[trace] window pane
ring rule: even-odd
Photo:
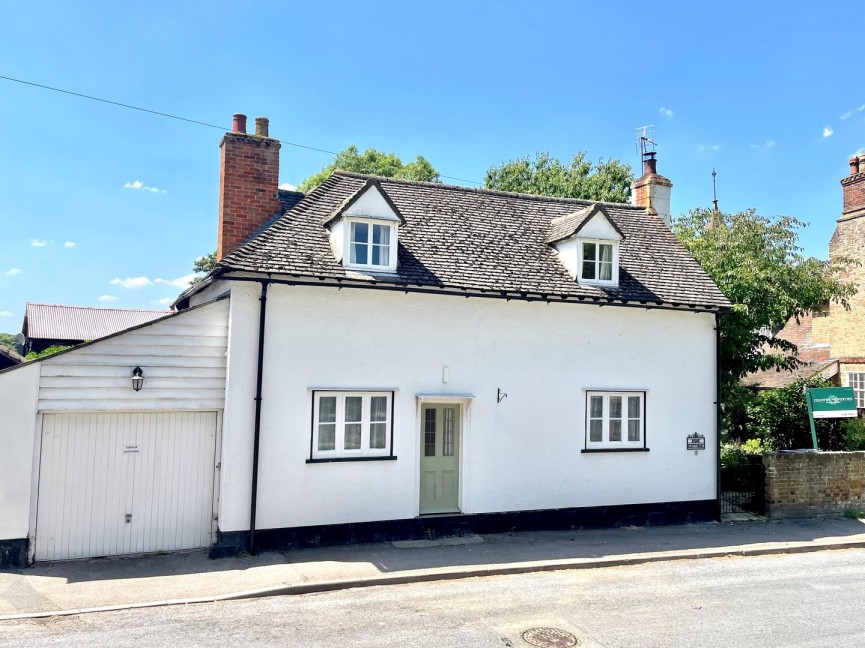
[[[387,397],[379,396],[371,397],[371,409],[370,420],[374,422],[379,421],[387,421]]]
[[[435,442],[436,442],[436,409],[425,409],[424,433],[425,431],[424,442],[425,447],[424,452],[424,456],[436,456]]]
[[[390,226],[380,225],[373,225],[373,244],[389,245],[390,233]]]
[[[319,415],[318,419],[320,423],[336,422],[336,397],[330,396],[319,398]]]
[[[622,415],[622,396],[609,396],[609,415],[611,419],[616,418],[621,419]]]
[[[370,428],[370,449],[386,449],[386,423],[371,423]]]
[[[622,434],[621,429],[621,420],[614,419],[610,419],[609,424],[610,425],[609,432],[609,442],[617,442],[621,441]]]
[[[596,266],[593,261],[584,261],[582,267],[581,279],[594,279],[596,278],[595,274]]]
[[[362,419],[362,404],[363,398],[359,396],[345,397],[345,422],[360,422]]]
[[[371,264],[377,266],[389,266],[389,248],[385,246],[372,245],[372,257]]]
[[[447,408],[444,410],[443,431],[443,456],[454,456],[454,408]]]
[[[364,243],[368,242],[368,223],[351,223],[352,233],[352,242]]]
[[[367,245],[363,243],[354,243],[351,247],[351,263],[356,264],[367,264],[368,250]]]
[[[321,451],[335,450],[335,437],[336,427],[335,423],[330,423],[328,424],[319,424],[318,445],[318,450]]]
[[[607,263],[612,263],[613,257],[613,246],[606,244],[599,244],[600,252],[600,261]]]
[[[640,398],[636,396],[629,396],[628,399],[628,418],[641,418],[640,403]]]
[[[603,396],[591,396],[590,401],[590,418],[603,418]]]
[[[590,420],[589,439],[592,442],[602,442],[602,421],[598,419],[593,419],[595,420]]]
[[[344,450],[357,450],[361,448],[361,423],[347,423],[345,426],[345,437]]]
[[[592,243],[583,243],[583,259],[586,261],[596,261],[596,244]]]
[[[640,441],[640,420],[628,420],[628,441]]]
[[[612,263],[605,263],[601,262],[600,265],[599,279],[603,281],[612,281]]]

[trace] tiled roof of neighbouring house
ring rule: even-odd
[[[5,345],[0,345],[0,354],[6,358],[14,364],[18,364],[24,361],[24,357],[19,354],[13,349]]]
[[[576,283],[547,241],[555,228],[554,220],[595,204],[591,201],[517,194],[432,183],[375,178],[407,221],[399,228],[398,272],[372,275],[343,268],[332,251],[324,223],[337,207],[371,180],[370,176],[337,171],[258,235],[226,256],[219,264],[226,270],[264,272],[322,279],[351,280],[417,286],[583,298],[607,298],[645,303],[688,305],[705,308],[726,308],[730,303],[660,218],[640,207],[615,203],[602,203],[609,218],[622,233],[619,287],[602,288]]]
[[[33,303],[27,303],[26,307],[23,333],[31,339],[82,341],[92,340],[169,315],[174,311],[157,310],[102,308]]]

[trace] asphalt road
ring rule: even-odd
[[[521,633],[535,627],[554,627],[574,634],[582,646],[683,648],[799,646],[840,648],[865,646],[865,549],[791,555],[682,561],[614,568],[483,578],[457,581],[348,590],[342,592],[221,603],[133,610],[22,622],[0,622],[0,646],[154,646],[324,646],[331,647],[380,646],[527,647]]]

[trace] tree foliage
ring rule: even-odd
[[[193,266],[193,272],[200,273],[207,273],[214,269],[217,266],[216,251],[195,259]]]
[[[634,178],[630,165],[614,160],[599,160],[596,165],[587,159],[585,152],[578,152],[568,164],[545,152],[536,154],[534,159],[526,157],[508,161],[498,166],[491,166],[485,173],[484,188],[506,191],[551,196],[613,202],[627,202],[630,197],[630,187]]]
[[[726,429],[732,433],[748,424],[747,394],[738,381],[749,373],[761,370],[791,370],[800,365],[795,344],[773,336],[791,318],[798,318],[810,311],[817,311],[833,300],[848,308],[848,300],[855,292],[855,286],[843,280],[841,273],[853,262],[848,259],[822,260],[804,257],[798,243],[799,231],[805,224],[793,218],[782,216],[771,219],[758,215],[753,209],[734,214],[726,214],[707,209],[698,209],[674,221],[673,231],[733,304],[732,310],[720,317],[720,358],[722,397]]]
[[[20,348],[17,342],[17,335],[9,333],[0,333],[0,345],[6,346],[20,353]]]
[[[404,164],[399,157],[392,153],[386,153],[373,148],[368,148],[362,154],[354,144],[337,154],[332,162],[317,173],[303,181],[299,187],[300,192],[307,193],[319,185],[336,169],[353,172],[401,179],[437,182],[441,179],[438,171],[423,156],[418,156],[414,161]]]
[[[31,352],[26,355],[24,359],[28,361],[52,355],[69,348],[71,348],[70,346],[58,345],[53,345],[39,352]]]

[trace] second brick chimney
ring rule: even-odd
[[[225,134],[220,144],[221,154],[217,259],[221,259],[243,243],[267,221],[282,210],[278,197],[279,155],[280,142],[269,137],[268,119],[263,117],[256,118],[256,133],[252,135],[246,133],[246,115],[234,114],[232,131]]]
[[[643,157],[643,175],[632,183],[632,204],[644,207],[660,216],[669,227],[671,223],[670,209],[672,182],[664,176],[658,174],[656,169],[657,163],[654,150],[645,153]]]
[[[855,155],[849,159],[850,171],[850,175],[841,180],[843,195],[843,210],[842,215],[846,215],[865,210],[865,155]]]

